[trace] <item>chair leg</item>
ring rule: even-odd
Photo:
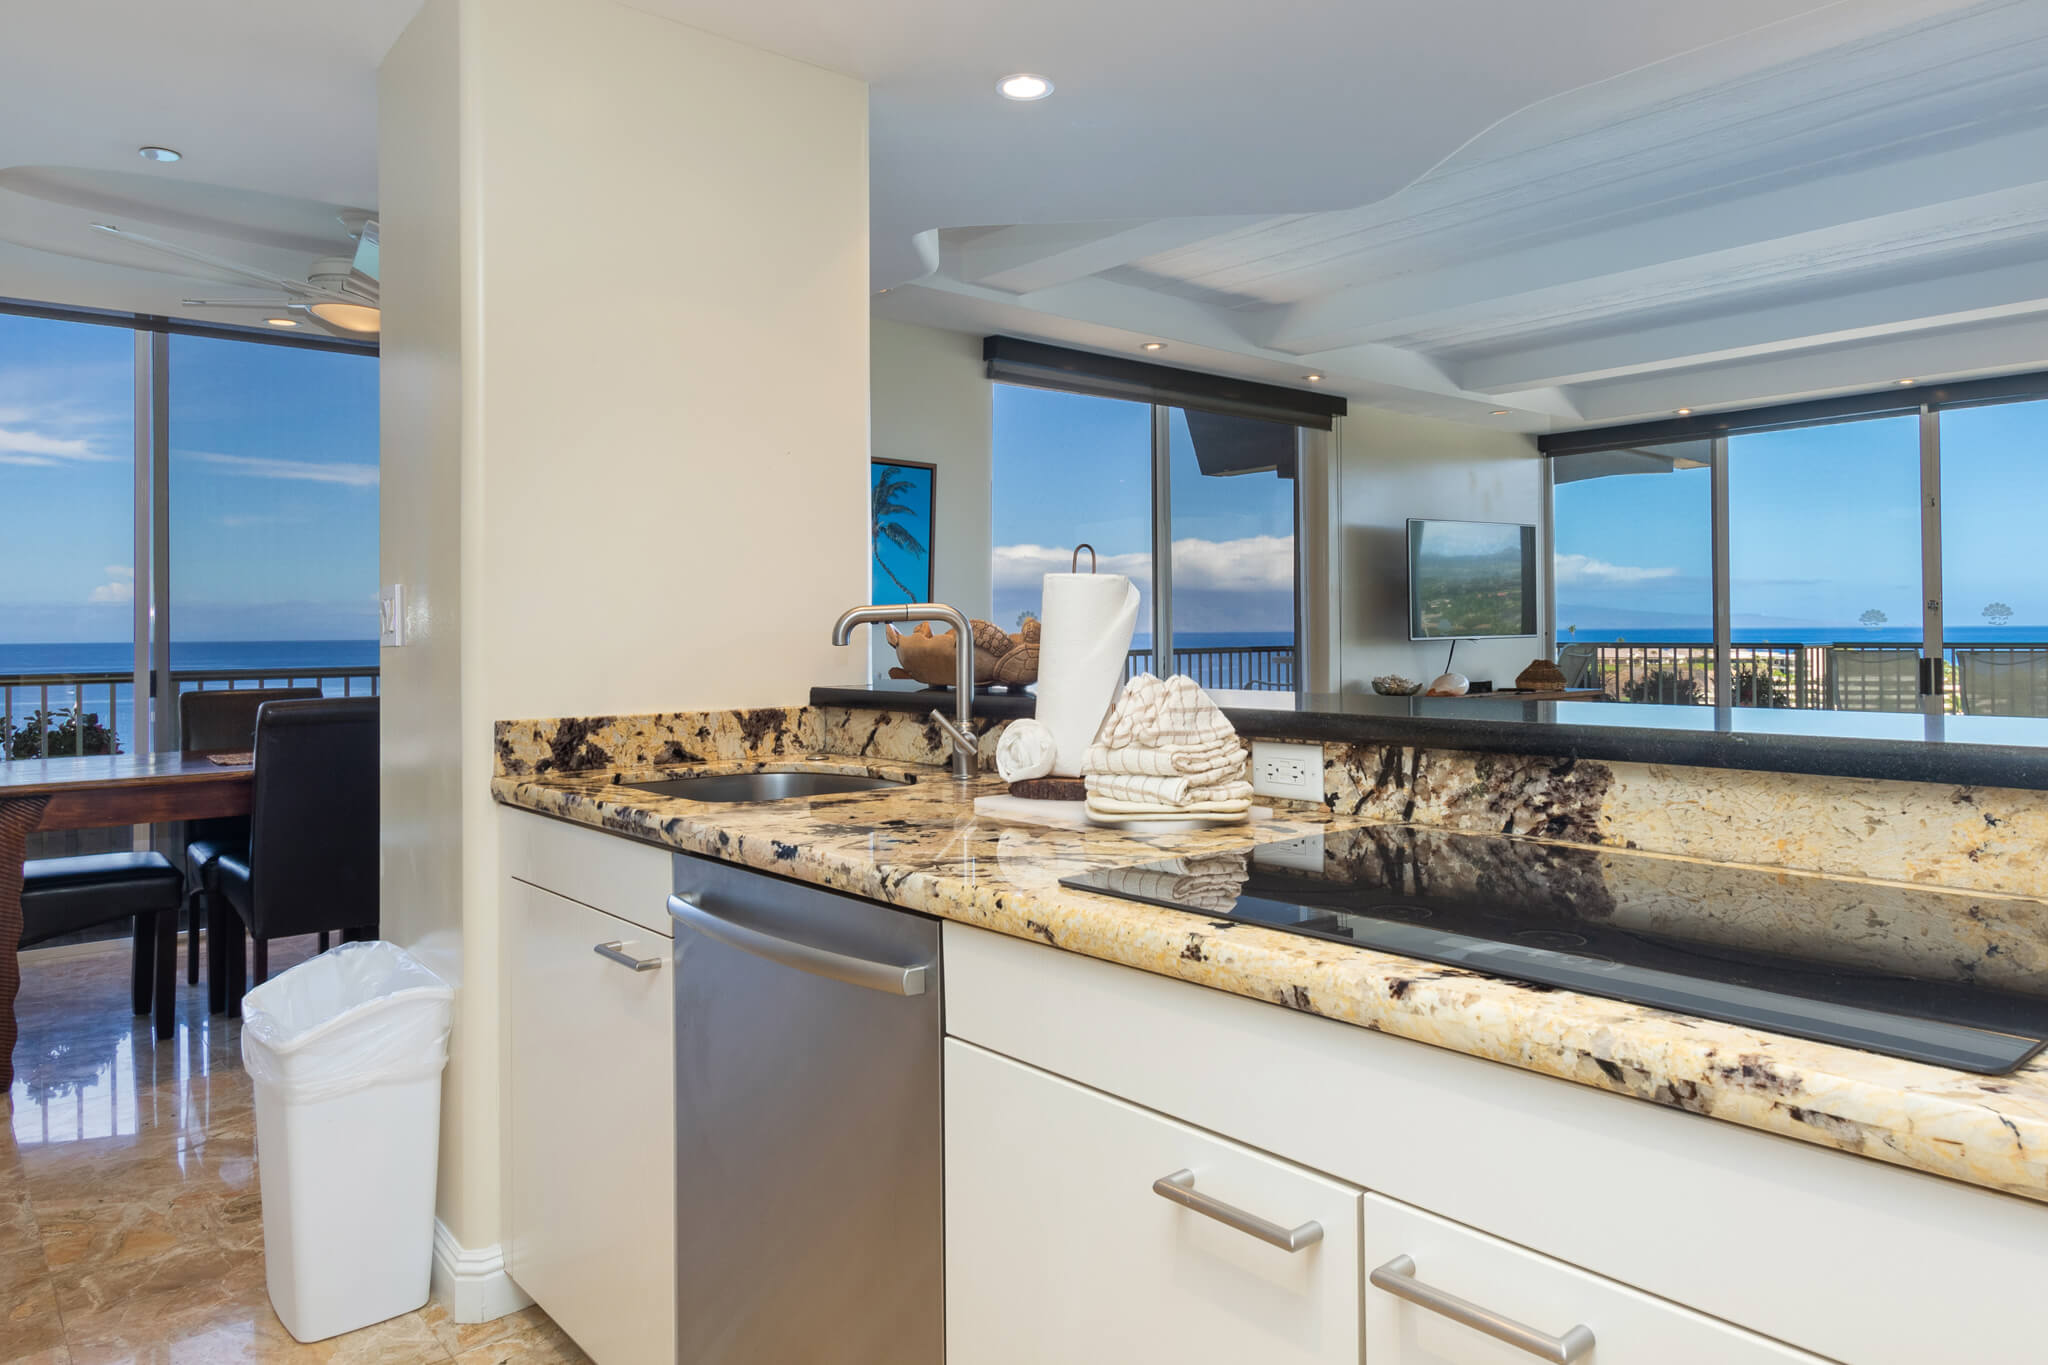
[[[150,1014],[152,995],[156,941],[154,915],[139,914],[134,917],[131,991],[133,1011],[137,1016]]]
[[[199,945],[204,907],[206,897],[203,888],[195,888],[187,900],[187,984],[196,986],[199,980]]]
[[[177,1004],[177,936],[179,924],[179,909],[172,908],[156,914],[156,950],[155,954],[154,1007],[155,1036],[159,1040],[168,1040],[174,1036]]]
[[[226,962],[227,989],[226,1012],[230,1017],[241,1017],[241,999],[247,989],[247,959],[245,927],[238,915],[231,910],[221,916]]]
[[[207,984],[209,1012],[215,1016],[226,1012],[228,984],[227,969],[227,944],[232,935],[231,925],[237,921],[232,909],[215,906],[210,908],[207,936]]]
[[[268,939],[264,937],[252,937],[254,964],[252,974],[252,986],[260,986],[268,980]]]

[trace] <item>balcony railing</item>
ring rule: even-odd
[[[1908,713],[1921,710],[1917,672],[1920,642],[1851,642],[1824,644],[1734,643],[1731,656],[1732,705]],[[1575,655],[1585,658],[1585,672],[1572,685],[1599,688],[1617,702],[1715,705],[1714,647],[1710,642],[1644,643],[1566,641],[1559,650],[1569,680]],[[1994,644],[1957,643],[1944,649],[1944,709],[1952,714],[2048,715],[2048,643],[2002,642]]]
[[[1293,644],[1175,648],[1171,673],[1185,674],[1206,689],[1293,691],[1296,687],[1296,648]],[[1126,679],[1145,672],[1161,672],[1154,665],[1153,649],[1131,649],[1126,663]]]
[[[97,672],[66,674],[0,674],[0,759],[125,751],[125,729],[132,720],[133,674]],[[176,692],[225,688],[293,687],[316,686],[327,696],[376,695],[380,670],[375,665],[271,670],[173,670],[170,683]]]

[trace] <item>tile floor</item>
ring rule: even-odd
[[[177,1362],[460,1362],[464,1365],[555,1365],[587,1359],[537,1307],[487,1324],[456,1325],[437,1305],[328,1341],[303,1346],[290,1338],[266,1300],[251,1088],[240,1064],[239,1022],[207,1016],[204,987],[180,986],[178,1036],[159,1045],[148,1023],[129,1014],[127,944],[53,961],[26,954],[18,1010],[20,1033],[6,1134],[0,1137],[0,1362]],[[272,945],[273,972],[282,970],[315,950],[312,938]]]

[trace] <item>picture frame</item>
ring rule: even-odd
[[[927,463],[876,458],[872,460],[870,490],[872,603],[888,605],[934,600],[933,564],[935,523],[936,465]]]

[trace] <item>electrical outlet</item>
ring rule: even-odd
[[[1303,836],[1290,840],[1256,846],[1250,851],[1253,865],[1261,867],[1284,868],[1317,876],[1324,873],[1324,839],[1320,833]]]
[[[1254,795],[1300,800],[1320,803],[1324,800],[1323,757],[1320,745],[1253,741],[1251,762]]]

